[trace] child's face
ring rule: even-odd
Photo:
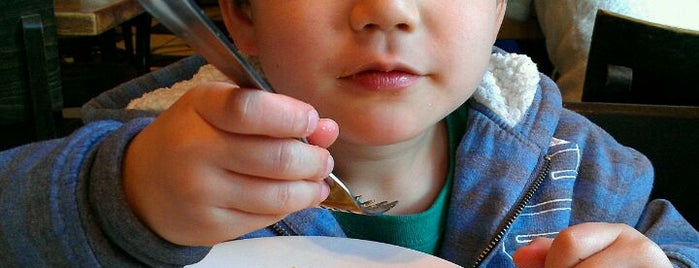
[[[239,48],[248,54],[258,57],[268,81],[279,92],[305,101],[316,107],[322,116],[332,118],[339,123],[341,132],[339,142],[376,145],[391,144],[414,138],[432,127],[471,96],[486,70],[491,50],[504,13],[505,0],[332,0],[252,0],[248,9],[236,13],[231,0],[220,0],[228,29]]]

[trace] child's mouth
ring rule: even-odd
[[[367,70],[348,76],[342,77],[341,80],[349,81],[364,89],[371,90],[385,91],[386,90],[398,90],[410,87],[416,83],[422,77],[416,74],[397,70],[389,71]]]

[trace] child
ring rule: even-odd
[[[202,259],[214,243],[235,239],[279,235],[348,236],[387,242],[428,252],[464,266],[513,267],[632,266],[667,267],[699,264],[699,235],[667,201],[654,201],[645,206],[652,183],[652,170],[647,160],[635,151],[622,146],[585,119],[561,108],[560,94],[551,80],[540,76],[528,58],[491,50],[506,6],[505,0],[476,0],[404,1],[394,0],[318,1],[220,0],[227,28],[241,50],[257,60],[270,83],[281,95],[253,89],[238,89],[227,83],[207,83],[194,88],[156,118],[139,118],[126,122],[96,121],[65,139],[33,144],[3,153],[0,185],[3,220],[0,226],[0,247],[3,263],[19,266],[123,266],[127,265],[182,266]],[[373,217],[334,213],[316,207],[329,193],[322,179],[333,170],[355,192],[374,199],[401,201],[388,215]],[[295,138],[306,136],[313,145],[305,145]]]

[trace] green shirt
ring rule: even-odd
[[[341,212],[332,212],[348,237],[353,238],[376,241],[400,246],[431,254],[436,255],[441,244],[448,208],[448,203],[453,179],[455,152],[461,137],[465,134],[466,110],[465,104],[446,118],[448,134],[449,152],[449,162],[448,173],[443,187],[432,206],[425,211],[416,214],[406,215],[389,215],[367,216]]]

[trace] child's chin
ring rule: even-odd
[[[414,127],[388,126],[368,127],[364,126],[364,127],[351,131],[340,127],[340,138],[343,139],[350,140],[356,144],[361,144],[369,146],[388,146],[407,142],[413,139],[419,138],[426,133],[427,129],[419,129]]]

